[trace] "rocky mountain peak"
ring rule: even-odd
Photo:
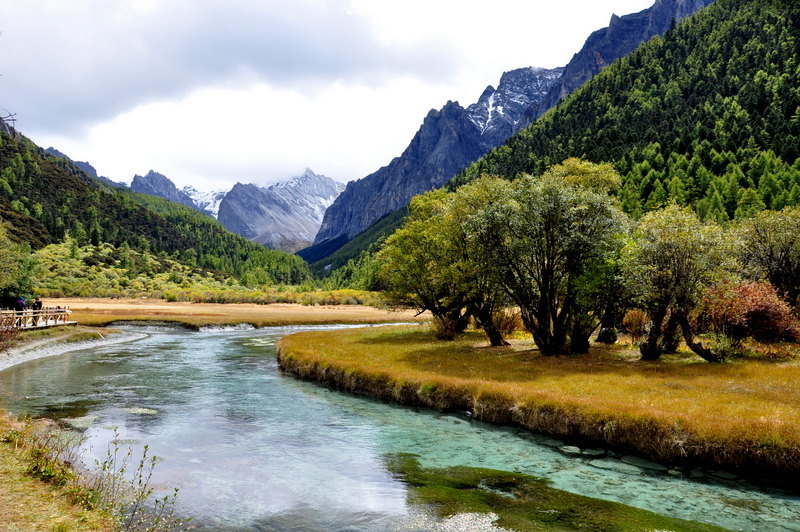
[[[147,194],[163,198],[178,204],[184,205],[204,212],[202,209],[198,208],[194,201],[186,192],[179,190],[171,180],[164,175],[151,169],[145,176],[135,175],[131,184],[131,188],[134,192]]]
[[[432,109],[427,113],[420,128],[404,152],[386,166],[358,181],[351,182],[326,213],[315,241],[321,244],[344,236],[344,242],[363,231],[376,220],[406,205],[413,196],[441,186],[459,171],[491,149],[505,141],[526,109],[544,95],[560,74],[561,69],[548,70],[528,67],[505,72],[496,88],[488,85],[477,102],[464,109],[457,101],[449,100],[440,110]],[[313,261],[313,253],[303,257]]]
[[[580,51],[576,53],[565,68],[560,79],[536,105],[532,106],[515,127],[515,131],[524,128],[598,73],[606,66],[616,60],[629,54],[640,45],[655,36],[664,34],[671,26],[709,4],[714,0],[657,0],[652,6],[639,12],[622,16],[612,15],[609,26],[595,31],[588,37]]]
[[[276,183],[267,187],[238,183],[224,196],[219,204],[218,220],[228,229],[269,247],[286,251],[295,251],[309,245],[313,240],[320,226],[324,212],[327,208],[344,189],[344,185],[326,176],[317,174],[307,168],[303,173],[288,180]]]

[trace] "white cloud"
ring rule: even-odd
[[[612,12],[622,15],[648,7],[652,0],[563,0],[556,2],[497,0],[490,4],[473,0],[270,0],[255,2],[244,0],[26,0],[22,2],[0,2],[1,106],[16,112],[20,129],[41,144],[54,146],[74,158],[91,162],[101,174],[121,181],[153,168],[181,185],[228,186],[237,180],[263,182],[286,177],[307,167],[342,180],[357,179],[379,168],[401,153],[430,108],[440,108],[449,98],[465,105],[475,101],[487,84],[496,84],[503,71],[524,66],[558,66],[566,63],[590,32],[607,24]]]

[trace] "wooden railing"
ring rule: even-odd
[[[39,310],[27,309],[23,311],[5,310],[0,311],[0,328],[5,329],[14,328],[19,329],[51,327],[70,323],[69,318],[71,311],[67,308],[46,308]]]

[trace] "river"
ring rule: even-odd
[[[189,331],[166,327],[131,328],[143,337],[131,343],[102,346],[28,362],[0,372],[0,405],[13,413],[58,418],[85,431],[88,462],[104,458],[115,431],[137,449],[145,444],[164,460],[155,467],[155,483],[179,488],[178,511],[191,516],[200,530],[423,530],[424,511],[407,504],[405,486],[385,469],[386,453],[417,453],[423,466],[466,465],[516,471],[547,478],[555,488],[632,505],[666,515],[710,523],[738,530],[800,530],[800,497],[700,471],[662,471],[631,465],[612,457],[570,456],[558,448],[566,444],[511,428],[496,427],[468,420],[466,416],[405,408],[339,393],[283,375],[277,366],[273,346],[281,336],[311,327]]]

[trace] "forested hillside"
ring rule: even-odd
[[[623,176],[622,203],[627,212],[636,216],[671,201],[692,206],[701,217],[722,221],[735,217],[747,217],[764,208],[777,209],[800,202],[800,5],[790,1],[720,0],[606,69],[537,122],[479,160],[451,182],[452,189],[486,173],[512,178],[524,174],[536,175],[569,157],[582,157],[592,162],[613,162]]]
[[[227,231],[217,222],[187,207],[179,206],[161,199],[110,188],[89,176],[68,160],[52,156],[12,129],[4,127],[0,139],[0,209],[11,240],[30,244],[34,249],[62,241],[70,234],[79,244],[106,242],[118,247],[126,243],[130,248],[168,254],[192,266],[213,270],[230,275],[246,276],[260,283],[298,283],[308,278],[309,273],[305,263],[296,256],[273,251]]]

